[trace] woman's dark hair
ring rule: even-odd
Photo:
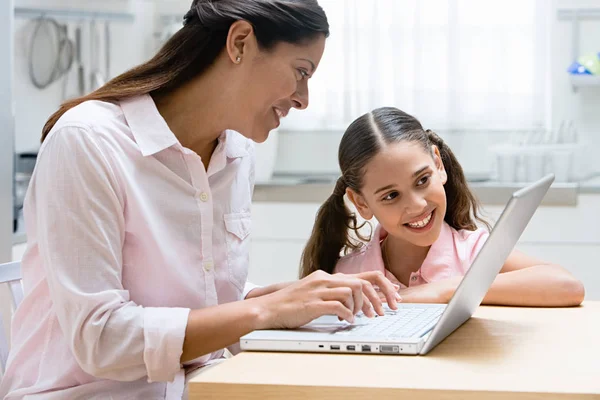
[[[329,36],[329,27],[326,15],[316,0],[194,0],[190,9],[184,18],[184,25],[159,51],[151,60],[116,77],[92,93],[66,102],[47,121],[42,132],[42,142],[60,117],[70,109],[88,100],[115,102],[124,98],[156,92],[168,92],[179,87],[205,71],[215,60],[224,48],[229,29],[234,22],[243,19],[252,25],[260,48],[266,51],[271,50],[277,43],[284,42],[295,44],[301,44],[320,35]]]
[[[400,142],[415,142],[421,144],[422,148],[433,156],[432,145],[438,147],[448,178],[445,187],[447,202],[447,210],[444,221],[455,229],[476,230],[477,226],[475,221],[479,221],[489,229],[489,224],[479,217],[479,203],[468,187],[462,168],[451,150],[438,135],[429,130],[424,130],[420,122],[412,116],[396,108],[384,107],[375,110],[358,118],[348,128],[342,137],[339,149],[338,158],[342,174],[337,183],[333,193],[318,211],[313,231],[302,256],[300,276],[304,277],[319,269],[332,273],[343,249],[347,252],[356,249],[360,244],[351,239],[348,230],[354,230],[359,239],[366,240],[359,235],[356,215],[345,206],[344,197],[347,187],[360,194],[363,184],[363,177],[367,163],[387,145]]]

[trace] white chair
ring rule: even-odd
[[[22,300],[24,295],[21,279],[21,262],[11,262],[13,263],[0,264],[0,284],[7,284],[10,290],[11,298],[11,315],[7,317],[11,317],[15,310]],[[2,318],[0,318],[0,364],[1,372],[4,373],[9,351],[9,342],[5,334],[4,326],[2,322]]]

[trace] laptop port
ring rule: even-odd
[[[346,350],[349,351],[355,351],[356,349],[357,348],[353,345],[348,345],[347,347],[346,345]]]
[[[340,346],[338,345],[331,345],[330,348],[332,350],[340,350]]]
[[[387,354],[394,353],[399,353],[399,346],[395,345],[381,345],[380,348],[380,353],[389,353]]]
[[[362,345],[361,348],[362,352],[371,352],[371,346],[369,345]]]

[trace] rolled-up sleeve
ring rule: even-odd
[[[145,308],[144,321],[144,340],[145,344],[144,353],[144,360],[149,381],[171,381],[179,368],[174,368],[179,366],[183,345],[185,329],[187,325],[189,310],[179,308],[175,309],[167,308]],[[165,368],[165,366],[170,366],[173,368]]]
[[[246,299],[246,298],[251,291],[258,288],[261,288],[262,286],[257,285],[247,281],[245,285],[244,289],[242,293],[242,299]]]
[[[82,126],[65,126],[57,129],[45,140],[38,157],[35,176],[27,195],[35,197],[35,212],[37,227],[37,242],[47,277],[54,312],[76,360],[84,371],[96,377],[122,381],[132,381],[146,377],[150,381],[171,381],[181,369],[180,361],[189,311],[185,308],[145,308],[131,301],[129,293],[122,285],[122,251],[125,238],[125,210],[126,197],[109,159],[102,150],[107,144],[97,137],[90,127]]]

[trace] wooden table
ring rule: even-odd
[[[465,399],[469,400],[504,399],[600,399],[600,302],[587,302],[579,308],[547,309],[496,307],[480,307],[475,316],[425,356],[387,356],[331,354],[267,353],[246,352],[208,370],[190,382],[190,399],[233,399],[256,400],[281,399],[355,400],[410,399]]]

